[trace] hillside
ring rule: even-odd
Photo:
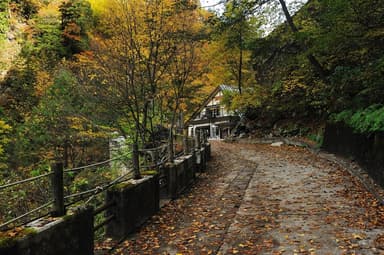
[[[278,27],[266,38],[255,39],[248,48],[252,51],[252,62],[258,86],[249,87],[249,91],[244,97],[249,119],[256,119],[248,124],[251,130],[257,126],[267,128],[275,127],[284,122],[286,133],[299,134],[301,130],[305,132],[312,125],[318,126],[344,111],[349,111],[349,117],[355,113],[361,112],[371,106],[375,106],[371,112],[376,111],[376,115],[384,116],[383,105],[384,91],[382,85],[384,81],[383,75],[384,69],[384,18],[383,14],[384,6],[383,1],[361,1],[357,0],[349,1],[325,1],[311,0],[294,17],[294,22],[298,30],[294,33],[286,23]],[[321,76],[308,59],[309,55],[317,59],[324,72]],[[376,129],[384,130],[383,116]],[[381,109],[382,113],[378,114],[377,109]]]
[[[16,60],[21,51],[21,46],[23,38],[23,33],[25,33],[28,27],[24,19],[20,16],[18,12],[13,12],[11,9],[7,12],[3,12],[8,14],[2,18],[6,21],[4,25],[3,29],[0,29],[0,48],[2,49],[0,52],[0,80],[4,79],[8,70],[12,67],[12,63]]]
[[[1,76],[0,89],[0,184],[8,179],[16,179],[49,171],[52,160],[58,158],[67,166],[75,166],[104,159],[108,150],[107,141],[112,137],[121,135],[129,138],[129,142],[140,141],[140,146],[161,141],[155,141],[156,134],[169,127],[174,128],[182,111],[187,117],[210,90],[211,86],[205,86],[207,68],[208,28],[204,23],[210,14],[199,9],[193,1],[175,5],[173,1],[148,2],[139,0],[135,2],[113,1],[61,0],[2,0],[0,4],[0,42],[1,46],[0,57]]]
[[[115,0],[110,2],[91,0],[46,1],[34,0],[2,0],[0,4],[1,13],[0,18],[1,45],[0,60],[1,71],[0,124],[0,172],[26,174],[48,171],[52,158],[60,158],[67,165],[76,165],[91,161],[104,154],[93,147],[116,134],[125,136],[144,145],[157,142],[155,138],[162,129],[175,130],[180,119],[191,114],[213,87],[222,84],[242,87],[242,95],[225,95],[226,106],[246,117],[245,128],[252,133],[260,134],[309,136],[321,140],[322,128],[327,120],[343,121],[361,132],[384,130],[383,84],[384,80],[384,1],[310,0],[293,17],[294,29],[285,22],[266,37],[262,30],[266,19],[257,16],[261,2],[255,1],[228,2],[221,16],[200,9],[194,1],[176,2],[171,0],[130,2]],[[91,152],[97,156],[88,156]]]

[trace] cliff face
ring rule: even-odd
[[[4,79],[8,71],[12,66],[21,52],[24,35],[29,29],[31,25],[28,25],[28,19],[21,16],[18,9],[12,8],[11,4],[3,8],[3,14],[1,18],[2,29],[0,29],[0,81]]]
[[[0,44],[0,80],[3,80],[6,75],[8,70],[11,68],[12,64],[17,58],[20,54],[21,50],[22,35],[28,26],[26,23],[21,23],[17,22],[13,27],[13,28],[6,33],[6,37]]]

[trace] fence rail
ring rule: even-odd
[[[48,173],[33,177],[22,180],[7,184],[0,186],[0,190],[1,190],[12,187],[13,186],[19,185],[25,183],[34,181],[51,175],[54,174],[51,172],[49,173]]]
[[[133,178],[137,179],[140,178],[140,169],[154,169],[158,170],[162,166],[168,161],[173,161],[169,154],[169,145],[165,144],[154,148],[145,148],[139,149],[137,144],[133,144],[131,152],[110,159],[84,166],[68,169],[64,169],[61,162],[54,163],[51,168],[51,172],[0,186],[0,191],[22,184],[32,182],[47,177],[51,177],[51,182],[53,191],[51,195],[53,199],[40,206],[0,224],[0,231],[6,230],[15,226],[14,224],[18,222],[18,225],[23,225],[31,221],[21,221],[21,220],[46,208],[52,206],[52,210],[48,214],[58,217],[66,215],[66,208],[83,201],[84,204],[88,204],[95,196],[107,190],[111,187],[117,184]],[[99,185],[90,189],[73,194],[64,195],[65,186],[64,181],[64,174],[73,173],[78,173],[86,169],[103,166],[115,161],[122,160],[130,157],[132,162],[132,167],[128,169],[125,173],[110,181]],[[174,157],[189,153],[192,147],[200,148],[202,143],[207,141],[207,136],[198,132],[195,138],[188,138],[183,135],[182,144],[183,150],[172,156]],[[144,160],[144,165],[140,163],[140,155],[150,155],[150,162],[145,163],[148,160]],[[94,227],[98,229],[113,219],[113,217],[109,217]],[[112,205],[105,205],[95,209],[97,214],[102,212]],[[47,213],[38,215],[34,220],[47,215]],[[76,200],[71,201],[72,198]]]

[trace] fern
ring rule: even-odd
[[[365,133],[369,133],[381,131],[384,131],[384,106],[381,104],[375,104],[366,108],[357,110],[358,111],[346,110],[339,113],[331,115],[331,122],[342,122],[353,128],[356,132]]]

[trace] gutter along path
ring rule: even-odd
[[[259,144],[212,142],[212,156],[207,173],[201,175],[193,188],[179,199],[170,202],[136,234],[116,247],[110,254],[384,254],[384,207],[379,205],[372,195],[365,190],[358,180],[338,165],[321,158],[302,148],[287,146],[275,147]]]

